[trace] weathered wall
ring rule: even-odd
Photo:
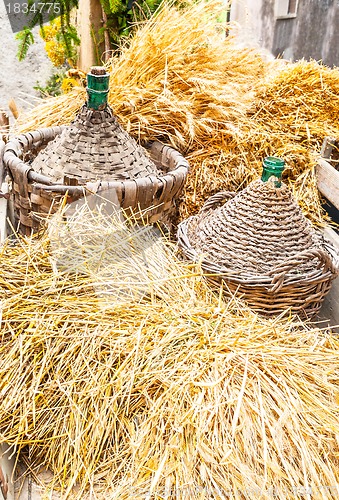
[[[286,19],[277,19],[275,23],[274,36],[272,50],[274,56],[281,55],[286,58],[296,60],[303,58],[310,59],[321,60],[326,64],[330,66],[339,65],[339,33],[337,28],[339,19],[339,2],[336,0],[305,0],[299,2],[297,16],[296,18]],[[264,0],[265,3],[272,3],[272,0]]]
[[[253,4],[256,4],[258,8],[257,13],[257,17],[259,25],[259,28],[263,45],[268,50],[273,53],[273,45],[275,30],[274,0],[261,0],[261,5],[255,0],[253,0]],[[250,2],[252,0],[244,0]]]
[[[296,60],[303,58],[308,59],[322,60],[327,66],[339,66],[339,0],[299,0],[298,10],[296,18],[276,19],[274,10],[275,0],[234,0],[232,4],[231,19],[239,23],[246,30],[246,22],[253,36],[253,40],[273,53],[275,57],[280,56],[287,59]]]
[[[0,66],[0,108],[4,109],[10,114],[8,108],[8,102],[12,97],[20,108],[26,109],[35,104],[38,94],[32,87],[38,84],[44,86],[48,78],[52,73],[53,66],[51,62],[48,58],[44,49],[44,42],[39,35],[39,27],[33,28],[35,43],[29,48],[27,56],[23,61],[19,62],[16,56],[18,49],[18,43],[12,30],[6,11],[4,2],[0,2],[0,49],[1,53]]]
[[[233,0],[232,3],[230,19],[238,24],[236,30],[239,41],[241,43],[254,46],[258,45],[264,47],[263,38],[262,40],[261,33],[262,21],[258,15],[258,11],[260,11],[263,0],[250,1],[242,0]]]

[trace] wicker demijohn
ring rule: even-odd
[[[59,126],[33,131],[11,139],[5,147],[4,162],[12,176],[15,212],[21,234],[28,234],[38,229],[43,214],[48,214],[55,211],[61,198],[67,193],[67,201],[71,202],[89,193],[99,193],[104,198],[105,192],[114,190],[117,201],[123,209],[131,209],[135,212],[146,210],[146,220],[151,223],[156,221],[173,211],[175,198],[183,187],[188,172],[188,163],[179,152],[158,142],[146,145],[147,151],[136,142],[121,126],[107,103],[108,83],[109,76],[103,68],[95,67],[88,76],[88,101],[80,111],[70,126]]]
[[[313,229],[309,221],[305,218],[287,186],[282,183],[278,186],[275,176],[264,182],[260,179],[253,182],[240,193],[220,192],[210,198],[199,213],[182,222],[178,229],[178,241],[183,252],[190,260],[201,263],[202,268],[212,282],[218,283],[222,282],[227,293],[238,293],[253,309],[266,314],[279,314],[287,310],[310,317],[318,311],[333,279],[338,275],[339,257],[335,248]]]

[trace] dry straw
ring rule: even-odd
[[[97,195],[91,195],[71,205],[65,205],[63,209],[49,220],[48,229],[52,267],[57,276],[63,277],[64,273],[87,276],[94,288],[93,292],[104,300],[106,296],[111,304],[113,296],[116,303],[125,303],[146,296],[166,297],[171,293],[176,294],[176,287],[172,288],[172,279],[177,276],[172,267],[174,250],[168,241],[164,242],[161,229],[138,222],[119,208],[117,197],[112,192],[111,197],[117,201],[112,203]],[[147,216],[147,210],[139,214],[139,219]]]
[[[153,140],[162,136],[171,142],[173,146],[188,149],[196,143],[205,148],[205,138],[214,136],[219,125],[223,135],[228,133],[226,123],[236,120],[247,111],[253,100],[253,88],[268,65],[256,50],[237,48],[233,41],[216,32],[216,15],[223,7],[215,1],[208,4],[199,3],[179,11],[172,7],[164,6],[156,16],[140,28],[129,44],[122,51],[119,57],[111,59],[107,66],[111,74],[108,101],[129,132],[141,139]],[[71,122],[86,97],[84,89],[76,88],[71,93],[52,99],[46,100],[18,122],[17,130],[28,131],[36,128]]]
[[[208,289],[199,272],[180,263],[165,239],[159,239],[151,260],[162,269],[170,264],[168,277],[164,279],[153,272],[144,277],[147,293],[142,299],[137,284],[128,281],[129,287],[139,292],[124,301],[116,299],[126,286],[120,275],[103,299],[96,291],[97,282],[89,272],[68,273],[63,265],[55,274],[55,246],[46,236],[42,239],[21,240],[17,246],[5,245],[1,251],[0,289],[2,298],[2,311],[0,355],[0,437],[28,455],[31,469],[38,474],[39,466],[46,467],[54,473],[51,487],[61,488],[61,498],[157,499],[256,498],[304,498],[311,487],[315,496],[326,499],[339,497],[339,395],[338,338],[330,332],[308,327],[293,319],[265,320],[235,301],[226,302]],[[73,217],[76,235],[71,246],[70,263],[81,247],[81,220],[84,225],[82,255],[102,253],[102,243],[95,239],[88,241],[88,222],[92,215],[82,208]],[[127,239],[125,227],[125,244],[133,243],[135,236],[132,229]],[[114,246],[106,245],[109,258],[114,257]],[[106,226],[104,242],[113,241]],[[122,268],[118,259],[111,264],[112,277],[114,266]],[[122,227],[111,225],[111,235]],[[131,253],[127,259],[133,264]]]
[[[7,243],[1,250],[0,288],[2,299],[0,359],[0,438],[28,454],[32,471],[46,466],[53,474],[52,486],[59,487],[64,498],[154,499],[257,498],[304,498],[312,490],[314,496],[327,499],[339,496],[339,393],[338,338],[330,332],[312,328],[292,319],[265,320],[234,300],[228,302],[209,291],[199,271],[179,263],[167,241],[157,239],[149,258],[161,272],[140,270],[140,253],[129,253],[128,266],[138,270],[136,280],[125,279],[126,262],[114,258],[114,231],[121,230],[117,222],[105,230],[105,254],[113,261],[109,271],[113,277],[105,294],[88,265],[70,273],[63,267],[54,271],[63,249],[48,238],[23,240],[15,247]],[[162,139],[190,154],[192,169],[180,212],[185,216],[194,212],[213,191],[238,189],[256,176],[262,156],[272,153],[286,156],[295,189],[313,220],[321,221],[321,213],[312,166],[312,151],[318,149],[324,135],[338,135],[338,69],[331,70],[311,61],[284,65],[266,60],[255,50],[238,48],[233,38],[224,39],[215,31],[215,3],[190,5],[185,12],[165,7],[156,18],[142,28],[121,55],[109,63],[112,71],[110,103],[127,129],[137,138]],[[76,89],[70,93],[44,102],[17,123],[17,129],[23,131],[69,122],[85,100],[85,89]],[[82,222],[86,237],[81,241],[81,223],[70,240],[70,261],[79,265],[79,252],[87,258],[102,253],[102,240],[87,238],[90,226],[87,218]],[[130,246],[124,227],[125,245]],[[131,293],[124,299],[127,285]],[[325,104],[334,107],[326,113]]]
[[[185,217],[197,211],[207,197],[219,190],[238,190],[257,176],[264,156],[273,154],[283,156],[287,161],[290,179],[304,211],[315,222],[321,222],[323,217],[313,169],[325,135],[338,136],[339,69],[331,69],[314,62],[302,61],[292,64],[269,60],[257,50],[237,46],[236,37],[230,36],[226,38],[220,34],[221,25],[216,22],[217,2],[196,4],[179,13],[173,8],[165,7],[158,15],[139,30],[129,46],[123,49],[120,56],[112,59],[108,64],[111,75],[109,102],[126,128],[138,139],[160,139],[173,145],[189,156],[192,168],[181,206],[181,216]],[[17,130],[24,131],[71,121],[85,99],[85,90],[78,88],[68,94],[45,101],[19,120]]]
[[[192,171],[180,207],[181,218],[196,213],[209,196],[220,190],[239,190],[259,175],[262,158],[268,155],[280,155],[286,159],[289,179],[304,211],[313,221],[319,223],[324,219],[317,189],[314,168],[324,136],[339,136],[338,110],[339,106],[339,69],[331,69],[316,62],[299,61],[293,64],[277,60],[271,60],[259,50],[238,46],[231,27],[229,36],[225,38],[222,24],[216,22],[218,9],[223,8],[216,2],[194,3],[179,12],[173,7],[164,7],[157,16],[140,28],[136,35],[120,54],[109,61],[108,68],[111,73],[109,101],[114,111],[131,135],[140,140],[160,140],[172,145],[189,157]],[[86,99],[84,88],[76,88],[70,93],[44,101],[17,122],[16,131],[26,131],[70,122]]]

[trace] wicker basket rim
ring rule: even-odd
[[[182,172],[186,175],[189,168],[189,164],[182,154],[172,147],[158,141],[154,141],[145,145],[152,155],[152,150],[157,148],[161,151],[165,150],[171,156],[176,156],[175,167],[169,171],[162,175],[149,175],[141,178],[124,180],[114,180],[92,181],[80,186],[71,186],[58,182],[54,182],[48,177],[38,173],[28,164],[20,158],[23,152],[27,151],[29,147],[41,141],[48,143],[64,130],[67,126],[64,125],[38,129],[10,138],[5,147],[3,156],[5,165],[11,162],[11,170],[15,171],[20,168],[27,171],[27,177],[29,181],[35,182],[38,187],[55,192],[63,193],[67,192],[74,193],[97,190],[99,186],[105,185],[106,187],[113,188],[127,187],[135,184],[139,185],[152,184],[155,180],[163,182],[173,182],[173,173]],[[48,140],[45,138],[48,133]]]

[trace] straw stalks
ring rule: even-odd
[[[257,50],[237,48],[231,38],[226,38],[216,31],[216,19],[218,12],[225,8],[214,0],[208,4],[198,3],[178,12],[174,7],[165,6],[151,19],[140,28],[118,57],[112,58],[106,65],[111,74],[110,83],[109,103],[130,133],[141,140],[151,140],[162,138],[186,152],[194,142],[204,146],[206,137],[215,135],[217,125],[221,127],[221,133],[225,134],[227,122],[238,119],[252,103],[253,90],[267,65]],[[18,130],[25,131],[38,127],[70,122],[86,98],[85,90],[77,87],[73,92],[56,98],[46,100],[17,123]],[[48,110],[48,117],[44,112]]]
[[[324,215],[316,185],[314,167],[325,135],[338,136],[339,70],[328,68],[314,61],[302,61],[292,64],[280,60],[270,61],[266,55],[258,50],[238,46],[232,27],[222,25],[216,21],[218,12],[224,7],[217,2],[191,4],[179,12],[173,7],[164,6],[155,16],[139,29],[128,45],[123,48],[120,56],[113,57],[106,65],[111,73],[109,103],[127,130],[140,141],[157,139],[172,145],[188,156],[192,167],[180,208],[180,217],[184,218],[197,212],[207,197],[219,190],[239,190],[259,175],[263,158],[267,155],[279,155],[285,158],[288,167],[286,175],[306,215],[316,224],[322,224]],[[53,125],[70,123],[87,97],[85,89],[78,87],[68,94],[45,100],[28,114],[20,117],[15,130],[21,132]],[[225,38],[225,29],[229,29],[229,36]]]
[[[127,130],[140,141],[157,139],[172,145],[188,156],[191,166],[191,174],[187,182],[180,207],[180,217],[184,218],[197,212],[207,197],[219,190],[240,190],[259,175],[263,158],[267,155],[279,155],[285,158],[287,165],[286,177],[298,198],[305,213],[314,223],[322,224],[324,215],[316,185],[314,167],[325,135],[338,136],[339,68],[330,69],[314,61],[300,61],[293,64],[278,60],[269,60],[266,55],[258,50],[238,46],[232,27],[216,23],[217,14],[223,7],[217,2],[191,4],[179,12],[173,7],[164,6],[150,21],[140,27],[128,45],[122,48],[120,56],[113,57],[106,65],[111,73],[109,103]],[[70,123],[87,97],[85,89],[78,87],[68,94],[45,100],[28,114],[22,116],[16,124],[16,131],[21,132],[52,125]],[[227,28],[229,36],[223,34]]]
[[[17,246],[5,245],[1,251],[0,287],[2,299],[0,359],[0,441],[7,441],[29,456],[31,470],[37,472],[44,466],[53,472],[53,479],[46,491],[58,486],[62,498],[148,499],[263,498],[304,498],[311,488],[317,498],[337,498],[339,493],[339,395],[338,338],[330,332],[308,327],[295,319],[262,319],[235,300],[227,302],[209,290],[198,269],[189,268],[179,261],[165,238],[159,239],[150,259],[162,269],[169,267],[167,279],[153,272],[144,276],[145,294],[140,296],[138,284],[127,279],[128,286],[138,292],[125,298],[119,291],[127,289],[121,274],[114,278],[114,260],[111,264],[111,282],[104,296],[96,291],[97,282],[87,267],[71,273],[63,266],[55,271],[55,247],[47,235],[41,239],[21,240]],[[70,246],[70,268],[79,250],[81,220],[87,233],[91,214],[81,209],[73,218],[76,235]],[[105,254],[102,243],[84,236],[83,255]],[[105,228],[104,238],[108,260],[114,256],[113,233],[120,227]],[[125,245],[139,237],[131,228]],[[126,258],[132,266],[133,253]]]

